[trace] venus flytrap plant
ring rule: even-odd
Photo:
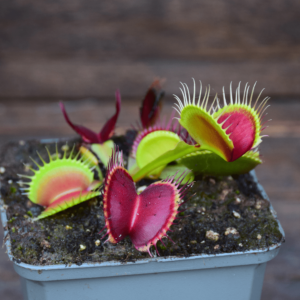
[[[47,148],[46,147],[49,157],[49,162],[47,162],[38,154],[42,163],[42,165],[33,160],[38,169],[29,168],[35,174],[31,176],[19,174],[20,178],[29,179],[29,182],[22,181],[22,185],[28,185],[24,188],[21,188],[23,192],[32,202],[40,205],[46,208],[36,219],[41,219],[50,216],[80,203],[88,200],[100,195],[101,193],[97,190],[101,183],[100,181],[94,180],[94,174],[90,167],[89,160],[78,159],[79,153],[73,158],[74,146],[68,158],[65,151],[64,157],[53,160]],[[58,158],[58,151],[56,151],[57,156]]]
[[[210,89],[207,88],[202,99],[202,86],[201,81],[199,96],[196,103],[196,86],[194,80],[194,93],[192,99],[186,84],[182,84],[182,89],[183,101],[177,96],[175,96],[178,102],[175,108],[180,116],[179,121],[180,125],[184,127],[196,143],[196,145],[191,145],[181,140],[176,143],[174,138],[173,144],[166,140],[163,153],[158,153],[161,146],[165,139],[163,135],[158,131],[148,134],[139,141],[139,146],[147,162],[138,169],[133,170],[131,173],[136,182],[154,170],[161,170],[168,164],[175,160],[197,173],[216,175],[229,175],[240,174],[248,172],[256,166],[261,163],[258,152],[254,150],[262,140],[260,134],[263,129],[261,125],[263,114],[266,110],[265,106],[269,98],[265,98],[256,108],[261,92],[252,108],[252,101],[255,84],[252,91],[248,105],[248,98],[249,86],[246,84],[242,101],[240,97],[240,84],[236,90],[235,101],[233,101],[232,89],[230,85],[230,103],[227,104],[224,88],[223,93],[224,107],[220,106],[219,101],[216,95],[209,109],[208,104]],[[157,149],[154,156],[152,152]]]
[[[183,133],[181,126],[178,126],[178,122],[172,122],[172,117],[168,123],[162,122],[158,122],[153,126],[148,127],[139,133],[133,143],[131,154],[132,158],[136,159],[136,167],[129,169],[129,173],[133,174],[159,157],[165,153],[172,149],[182,140],[188,141],[186,134]],[[174,174],[178,171],[189,171],[186,167],[178,164],[171,166],[166,170],[165,169],[167,164],[160,166],[146,176],[152,179],[165,178],[166,174],[171,175],[170,171]],[[192,172],[189,172],[188,178],[193,178]],[[182,181],[185,182],[185,179]]]
[[[247,83],[245,87],[242,102],[240,96],[240,84],[236,90],[235,101],[233,101],[232,89],[230,84],[230,103],[227,104],[224,88],[223,93],[224,106],[221,108],[216,94],[214,101],[208,109],[209,89],[206,89],[203,99],[201,101],[202,87],[201,81],[198,101],[196,104],[196,85],[194,80],[194,91],[192,100],[190,95],[189,90],[186,84],[182,84],[183,89],[181,89],[183,97],[182,102],[176,95],[175,97],[178,102],[177,106],[180,117],[179,122],[186,129],[196,142],[200,145],[203,150],[209,150],[217,154],[227,161],[234,161],[243,155],[248,151],[258,146],[261,141],[261,118],[265,110],[263,109],[270,97],[266,97],[256,109],[261,92],[258,97],[253,107],[251,106],[255,86],[254,84],[248,105],[248,97],[249,87]],[[217,99],[217,105],[213,105]]]
[[[120,98],[117,91],[117,112],[106,124],[98,135],[82,126],[75,125],[69,120],[62,103],[61,107],[67,121],[74,130],[78,132],[86,143],[91,143],[91,150],[99,156],[107,169],[104,185],[103,200],[103,208],[108,238],[106,242],[117,243],[128,235],[137,250],[151,254],[150,247],[155,245],[165,237],[178,213],[178,209],[196,174],[221,175],[230,175],[246,173],[261,163],[257,149],[262,137],[260,134],[262,130],[261,121],[268,98],[264,99],[256,109],[258,98],[252,108],[253,87],[248,105],[249,87],[246,83],[242,102],[240,98],[240,84],[237,89],[234,102],[231,85],[230,89],[230,103],[227,104],[224,88],[223,93],[224,107],[220,106],[217,95],[208,109],[209,92],[207,88],[203,98],[201,84],[199,96],[196,104],[196,88],[194,80],[194,93],[191,99],[187,85],[182,83],[182,101],[176,96],[178,103],[176,109],[179,114],[178,122],[171,119],[168,123],[154,122],[159,116],[158,104],[162,99],[151,87],[144,100],[141,112],[142,129],[134,140],[130,153],[131,159],[136,160],[135,165],[126,170],[123,164],[122,154],[109,138],[114,128],[120,109]],[[49,164],[41,158],[43,166],[34,161],[38,167],[33,176],[23,176],[31,180],[24,189],[31,201],[47,208],[37,219],[49,216],[101,194],[97,189],[102,181],[102,173],[98,165],[98,158],[87,148],[82,145],[77,156],[73,158],[73,149],[70,156],[52,160],[49,153]],[[154,183],[137,193],[134,183],[147,176],[152,179],[164,179]],[[100,181],[95,180],[91,168],[96,168]],[[81,159],[77,158],[81,153]]]

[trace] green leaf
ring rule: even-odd
[[[232,162],[227,162],[216,154],[207,150],[202,151],[198,151],[187,155],[179,160],[180,163],[184,165],[188,168],[194,171],[195,174],[218,175],[230,175],[243,174],[248,172],[253,169],[259,164],[261,163],[258,152],[249,151],[241,157],[236,160]]]
[[[114,144],[112,140],[108,140],[102,144],[92,144],[91,147],[92,151],[96,154],[105,167],[107,167],[109,160],[112,154],[114,148]]]
[[[142,139],[138,146],[136,153],[136,161],[139,168],[141,169],[150,163],[152,163],[154,160],[170,150],[174,149],[180,140],[179,136],[175,133],[170,131],[164,130],[158,130],[160,131],[155,131],[149,134]],[[161,165],[156,169],[152,170],[151,173],[146,174],[151,178],[155,178],[154,179],[158,178],[160,174],[166,165],[167,164]]]
[[[233,144],[226,132],[222,127],[222,124],[218,124],[217,119],[215,118],[204,109],[195,105],[189,104],[182,109],[179,122],[189,133],[197,143],[201,145],[202,149],[208,150],[213,152],[217,154],[227,161],[230,159],[232,150],[233,148]]]
[[[162,155],[158,157],[139,170],[137,173],[130,172],[130,174],[135,182],[139,181],[143,178],[148,174],[157,168],[163,166],[165,166],[171,162],[188,154],[197,151],[199,148],[199,146],[193,146],[189,145],[182,141],[179,141],[175,148],[166,152]]]

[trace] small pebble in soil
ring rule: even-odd
[[[79,251],[82,251],[86,249],[86,246],[81,244],[80,245]]]
[[[234,217],[239,218],[241,218],[241,215],[237,212],[236,211],[232,211],[232,212],[234,216]]]
[[[261,209],[262,205],[261,207],[261,203],[262,202],[258,201],[255,206],[256,209]]]
[[[240,245],[238,246],[243,247],[243,244],[241,243],[238,244]]]
[[[222,191],[220,196],[220,200],[223,201],[224,201],[226,197],[230,191],[227,189],[226,189]]]
[[[215,232],[211,230],[210,230],[206,232],[206,238],[211,239],[209,240],[217,241],[219,238],[219,233]]]
[[[236,228],[232,227],[228,227],[225,232],[226,237],[228,235],[234,235],[238,236],[239,234],[239,233]]]
[[[259,233],[257,236],[258,241],[259,239],[260,241],[262,237]]]
[[[95,241],[95,245],[98,247],[100,244],[101,243],[99,239]]]
[[[209,182],[213,185],[217,184],[216,183],[215,179],[211,178],[210,177]]]
[[[45,240],[44,239],[41,243],[41,247],[51,248],[51,246],[49,242]]]
[[[14,182],[12,180],[8,180],[8,184],[12,184]]]
[[[219,245],[215,245],[214,248],[214,250],[217,250],[221,247]]]
[[[241,202],[241,199],[238,197],[236,197],[235,203],[238,204],[242,203]]]
[[[67,225],[65,227],[66,230],[71,230],[73,228],[71,226]]]

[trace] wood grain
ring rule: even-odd
[[[300,21],[299,17],[300,5],[299,0],[246,0],[242,2],[235,0],[190,1],[176,0],[165,1],[127,0],[108,1],[58,0],[50,1],[22,0],[12,0],[1,3],[0,16],[0,98],[65,97],[75,98],[91,96],[110,97],[116,88],[120,88],[124,96],[132,97],[142,94],[155,76],[167,77],[166,87],[170,94],[178,92],[178,81],[190,82],[191,77],[202,80],[206,84],[211,84],[218,92],[223,85],[227,86],[231,80],[236,84],[240,81],[254,83],[257,79],[262,87],[266,87],[269,95],[300,95]]]
[[[165,90],[169,96],[180,93],[179,88],[179,81],[186,82],[192,87],[192,77],[203,82],[206,87],[209,83],[213,89],[212,93],[216,92],[220,93],[224,85],[228,91],[231,80],[236,88],[240,80],[244,85],[247,81],[252,85],[258,80],[256,92],[259,92],[262,88],[266,88],[266,94],[271,96],[300,95],[300,61],[296,63],[287,61],[277,62],[221,62],[187,61],[164,61],[154,60],[150,62],[128,62],[120,61],[108,62],[73,60],[54,60],[40,61],[36,60],[26,62],[18,60],[12,62],[3,62],[0,73],[0,94],[2,98],[23,97],[52,98],[66,97],[71,98],[89,97],[111,98],[117,88],[121,89],[121,94],[127,97],[136,97],[143,95],[156,76],[166,78]]]

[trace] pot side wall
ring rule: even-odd
[[[111,299],[134,300],[141,299],[145,300],[162,299],[172,299],[172,300],[189,298],[190,299],[197,299],[214,300],[219,299],[242,300],[255,300],[260,299],[266,263],[262,264],[198,270],[191,270],[163,273],[154,273],[141,275],[108,277],[98,278],[87,278],[79,280],[35,281],[29,280],[22,278],[25,300],[46,300],[61,299],[68,300],[81,299],[90,300]]]

